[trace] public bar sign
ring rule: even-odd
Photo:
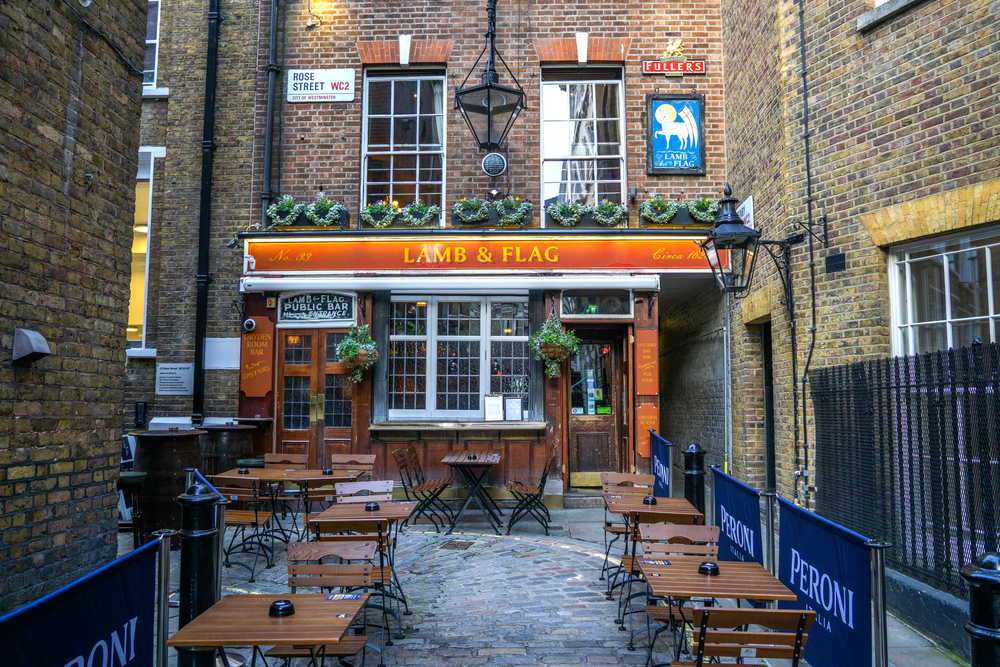
[[[355,98],[355,69],[319,69],[317,70],[289,70],[287,80],[287,102],[352,102]]]
[[[307,293],[281,298],[279,312],[279,321],[284,322],[294,321],[299,322],[333,321],[342,320],[354,322],[354,299],[353,295],[330,293]]]
[[[427,241],[417,239],[373,238],[291,240],[286,238],[252,239],[247,242],[247,252],[253,258],[251,274],[308,271],[416,271],[509,272],[513,273],[576,270],[666,271],[709,272],[708,263],[697,239],[669,237],[579,238],[526,235],[496,238],[443,237],[439,240]]]
[[[274,324],[266,317],[253,317],[255,325],[254,331],[243,334],[241,347],[240,370],[240,390],[248,397],[264,397],[271,391],[273,379],[273,364]]]
[[[636,394],[641,395],[647,395],[654,396],[658,395],[659,382],[658,373],[658,334],[656,330],[635,330],[636,344]]]

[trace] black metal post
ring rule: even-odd
[[[993,552],[979,557],[973,564],[961,567],[960,574],[967,581],[969,588],[969,620],[964,627],[971,636],[971,667],[1000,667],[1000,553]]]
[[[180,590],[178,628],[182,628],[216,602],[217,576],[215,564],[218,549],[216,540],[220,538],[215,523],[215,507],[219,497],[208,487],[197,482],[176,499],[181,506],[181,529],[178,534],[181,542],[180,559]],[[215,667],[214,648],[178,647],[177,667]]]
[[[700,512],[704,514],[705,510],[705,477],[704,462],[706,451],[694,442],[684,452],[684,486],[685,498]]]
[[[261,221],[261,230],[267,229],[268,217],[267,210],[274,198],[271,187],[272,153],[276,79],[281,67],[276,63],[277,51],[276,47],[277,37],[277,10],[278,0],[271,0],[270,11],[270,30],[269,35],[267,101],[265,127],[263,166],[263,180],[261,196],[262,200]]]

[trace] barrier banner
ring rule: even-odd
[[[0,618],[0,637],[4,638],[2,663],[7,667],[37,667],[43,665],[59,667],[152,667],[154,663],[154,622],[155,566],[158,541],[153,541],[127,555],[42,598]]]
[[[649,429],[652,461],[652,469],[655,476],[653,495],[659,497],[670,497],[670,481],[671,473],[670,450],[672,444],[653,431]]]
[[[761,528],[761,517],[758,491],[712,466],[715,509],[715,524],[720,527],[719,548],[719,560],[757,562],[763,565],[763,554]]]
[[[872,667],[871,559],[870,550],[865,544],[867,538],[779,498],[780,541],[779,550],[779,580],[798,595],[797,603],[781,602],[778,607],[816,610],[818,616],[810,631],[804,658],[813,667]]]

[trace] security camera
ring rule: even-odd
[[[235,236],[229,240],[226,244],[227,249],[228,248],[234,248],[237,242],[237,238]]]
[[[254,331],[256,327],[256,323],[254,319],[250,318],[247,318],[242,325],[243,330],[246,334]]]
[[[87,7],[91,4],[91,0],[78,0],[79,4],[83,7]]]

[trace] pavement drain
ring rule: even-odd
[[[475,543],[471,541],[450,540],[439,546],[440,549],[457,550],[467,550]]]

